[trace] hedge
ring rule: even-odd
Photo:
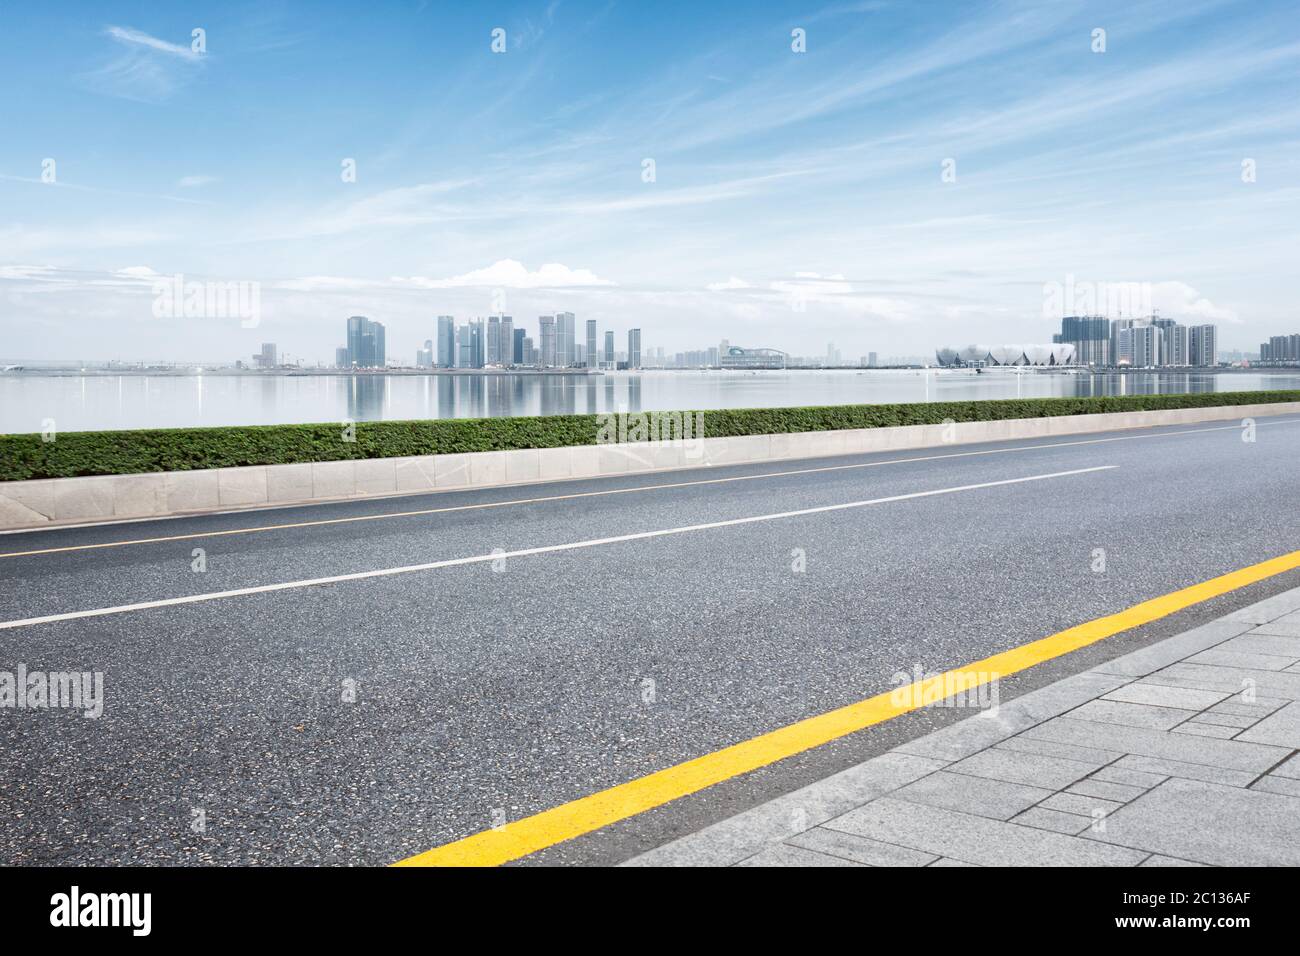
[[[354,441],[344,441],[343,427],[338,423],[81,432],[65,433],[46,443],[39,434],[0,435],[0,481],[206,469],[227,467],[569,446],[596,443],[603,417],[595,415],[367,422],[355,424]],[[996,400],[703,411],[704,437],[718,437],[993,420],[1300,401],[1300,391],[1240,392]],[[696,412],[646,414],[695,416]],[[637,440],[636,430],[617,436]]]

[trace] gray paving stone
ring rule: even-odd
[[[1254,670],[1242,668],[1180,662],[1146,678],[1147,682],[1165,684],[1172,680],[1178,680],[1178,686],[1198,688],[1234,694],[1238,694],[1248,687],[1258,696],[1281,697],[1291,701],[1300,700],[1300,674]]]
[[[1226,866],[1300,866],[1300,801],[1295,797],[1173,778],[1107,817],[1105,832],[1091,831],[1082,838],[1108,844],[1136,847],[1180,859]]]
[[[1117,689],[1104,696],[1104,700],[1124,702],[1180,709],[1192,712],[1198,712],[1224,700],[1228,693],[1172,687],[1144,682],[1137,682]]]
[[[1173,708],[1146,704],[1130,703],[1108,699],[1098,699],[1087,703],[1069,713],[1075,719],[1167,730],[1195,715],[1197,710]]]
[[[977,867],[977,864],[974,864],[949,858],[941,858],[929,865],[935,867]]]
[[[1187,659],[1193,663],[1229,666],[1259,670],[1282,671],[1297,662],[1297,658],[1279,656],[1213,648]]]
[[[1146,858],[1146,853],[1090,840],[944,809],[884,797],[831,821],[828,827],[972,863],[984,865],[1015,865],[1132,866]]]
[[[1286,700],[1279,698],[1269,698],[1257,697],[1253,703],[1243,702],[1240,695],[1236,695],[1209,709],[1206,713],[1219,713],[1263,718],[1286,704]]]
[[[1244,716],[1227,713],[1217,713],[1213,711],[1207,711],[1191,719],[1193,723],[1200,723],[1242,729],[1249,727],[1261,719],[1256,716]]]
[[[928,865],[938,858],[934,855],[870,839],[845,832],[817,827],[787,839],[786,844],[831,856],[838,856],[861,864],[881,867],[904,866],[918,867]]]
[[[1142,867],[1205,867],[1205,864],[1182,860],[1157,854],[1154,854],[1139,865]]]
[[[1021,736],[1017,736],[998,743],[994,748],[1061,758],[1089,765],[1096,769],[1102,768],[1124,756],[1121,752],[1070,746]]]
[[[1172,729],[1172,733],[1184,735],[1205,737],[1225,740],[1232,738],[1240,732],[1240,728],[1204,723],[1189,722]]]
[[[1234,620],[1217,620],[1097,666],[1094,670],[1103,673],[1134,677],[1141,677],[1250,630],[1251,622]]]
[[[1284,746],[1293,749],[1300,749],[1300,703],[1293,702],[1238,735],[1237,740],[1251,742]]]
[[[1166,779],[1168,775],[1127,769],[1116,766],[1109,766],[1098,770],[1089,780],[1110,782],[1143,789],[1149,789]]]
[[[1134,786],[1090,777],[1069,787],[1067,792],[1105,799],[1121,803],[1130,801],[1142,795],[1150,787]]]
[[[754,855],[766,847],[782,842],[801,830],[809,829],[870,800],[892,791],[942,767],[942,762],[891,752],[862,763],[802,789],[770,801],[624,862],[624,866],[728,866]]]
[[[1100,746],[1104,744],[1138,755],[1202,764],[1222,769],[1262,772],[1286,756],[1286,751],[1279,747],[1235,740],[1230,741],[1168,733],[1149,729],[1100,724],[1063,718],[1057,718],[1026,731],[1025,736],[1082,746]]]
[[[1036,806],[1025,811],[1011,820],[1012,823],[1023,825],[1070,835],[1075,835],[1089,828],[1094,823],[1093,818],[1040,806]]]
[[[891,797],[1005,820],[1051,795],[1052,790],[994,779],[947,772],[937,772],[893,792]]]
[[[1300,588],[1296,588],[1272,596],[1252,605],[1229,614],[1223,620],[1244,621],[1256,624],[1261,624],[1279,619],[1300,610]]]
[[[1174,760],[1137,755],[1128,755],[1118,760],[1114,767],[1119,770],[1135,770],[1140,772],[1240,787],[1246,787],[1258,776],[1258,772],[1234,770]]]
[[[1291,636],[1275,635],[1255,630],[1229,640],[1218,646],[1218,650],[1229,650],[1286,657],[1300,660],[1300,636]]]
[[[847,859],[819,853],[799,847],[782,844],[770,848],[740,862],[737,866],[748,867],[858,867],[864,865]]]
[[[1122,806],[1120,802],[1067,792],[1062,792],[1052,796],[1041,803],[1043,808],[1085,816],[1094,820],[1099,813],[1108,814]]]
[[[1250,633],[1266,634],[1280,636],[1288,636],[1293,637],[1300,636],[1300,622],[1284,622],[1278,621],[1260,625],[1260,626]]]
[[[1292,757],[1284,763],[1274,768],[1270,771],[1270,775],[1286,776],[1295,779],[1300,779],[1300,755]]]
[[[958,774],[966,774],[1056,791],[1086,776],[1094,769],[1091,765],[1061,758],[995,748],[984,751],[950,766],[948,770]]]
[[[1250,789],[1280,794],[1300,798],[1300,780],[1288,777],[1271,775],[1267,775],[1254,782]]]

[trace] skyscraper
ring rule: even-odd
[[[599,365],[599,360],[597,346],[597,325],[596,320],[590,319],[586,321],[586,354],[587,358],[586,363],[588,367],[595,367]]]
[[[514,329],[512,316],[502,315],[500,319],[500,347],[499,364],[507,366],[513,364]]]
[[[1200,367],[1213,367],[1218,364],[1217,345],[1217,326],[1210,324],[1189,327],[1188,340],[1189,364]]]
[[[527,342],[530,349],[532,340],[527,339],[525,330],[516,328],[513,332],[513,341],[512,362],[517,365],[522,365],[527,364],[528,360],[525,343]]]
[[[1138,369],[1162,365],[1163,345],[1163,330],[1155,325],[1136,325],[1127,332],[1131,338],[1131,364]]]
[[[363,368],[384,367],[386,363],[385,328],[382,323],[372,321],[363,316],[351,316],[347,321],[347,338],[348,364]]]
[[[439,367],[452,368],[457,364],[456,347],[456,334],[454,317],[447,315],[437,317],[437,363]]]
[[[502,349],[500,316],[494,315],[488,318],[487,323],[485,364],[490,365],[497,365],[501,364]]]
[[[604,361],[611,366],[615,363],[614,331],[605,331],[604,348]]]
[[[557,339],[556,316],[539,316],[539,364],[543,367],[554,367],[557,363]]]
[[[555,314],[556,334],[556,364],[565,367],[571,366],[576,363],[575,317],[573,313],[567,312],[561,312]]]
[[[639,328],[629,329],[628,336],[628,351],[627,364],[629,369],[637,369],[641,367],[641,331]]]
[[[1058,343],[1075,345],[1075,360],[1081,364],[1097,366],[1107,366],[1112,364],[1111,321],[1103,316],[1067,316],[1062,319],[1061,333],[1057,338]]]

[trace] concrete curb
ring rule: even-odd
[[[559,480],[618,476],[694,468],[862,454],[1019,439],[1043,438],[1130,429],[1300,414],[1300,403],[1265,404],[863,429],[426,456],[228,468],[208,470],[0,482],[0,530],[20,530],[101,521],[118,521],[442,491],[488,488]]]

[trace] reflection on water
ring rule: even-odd
[[[1082,374],[949,371],[845,370],[841,371],[739,372],[662,371],[597,375],[538,374],[295,376],[258,375],[146,376],[82,376],[0,375],[0,432],[38,432],[50,418],[58,431],[209,425],[582,414],[610,411],[675,410],[1062,396],[1090,396],[1300,388],[1300,372],[1254,371],[1217,374],[1203,371]]]

